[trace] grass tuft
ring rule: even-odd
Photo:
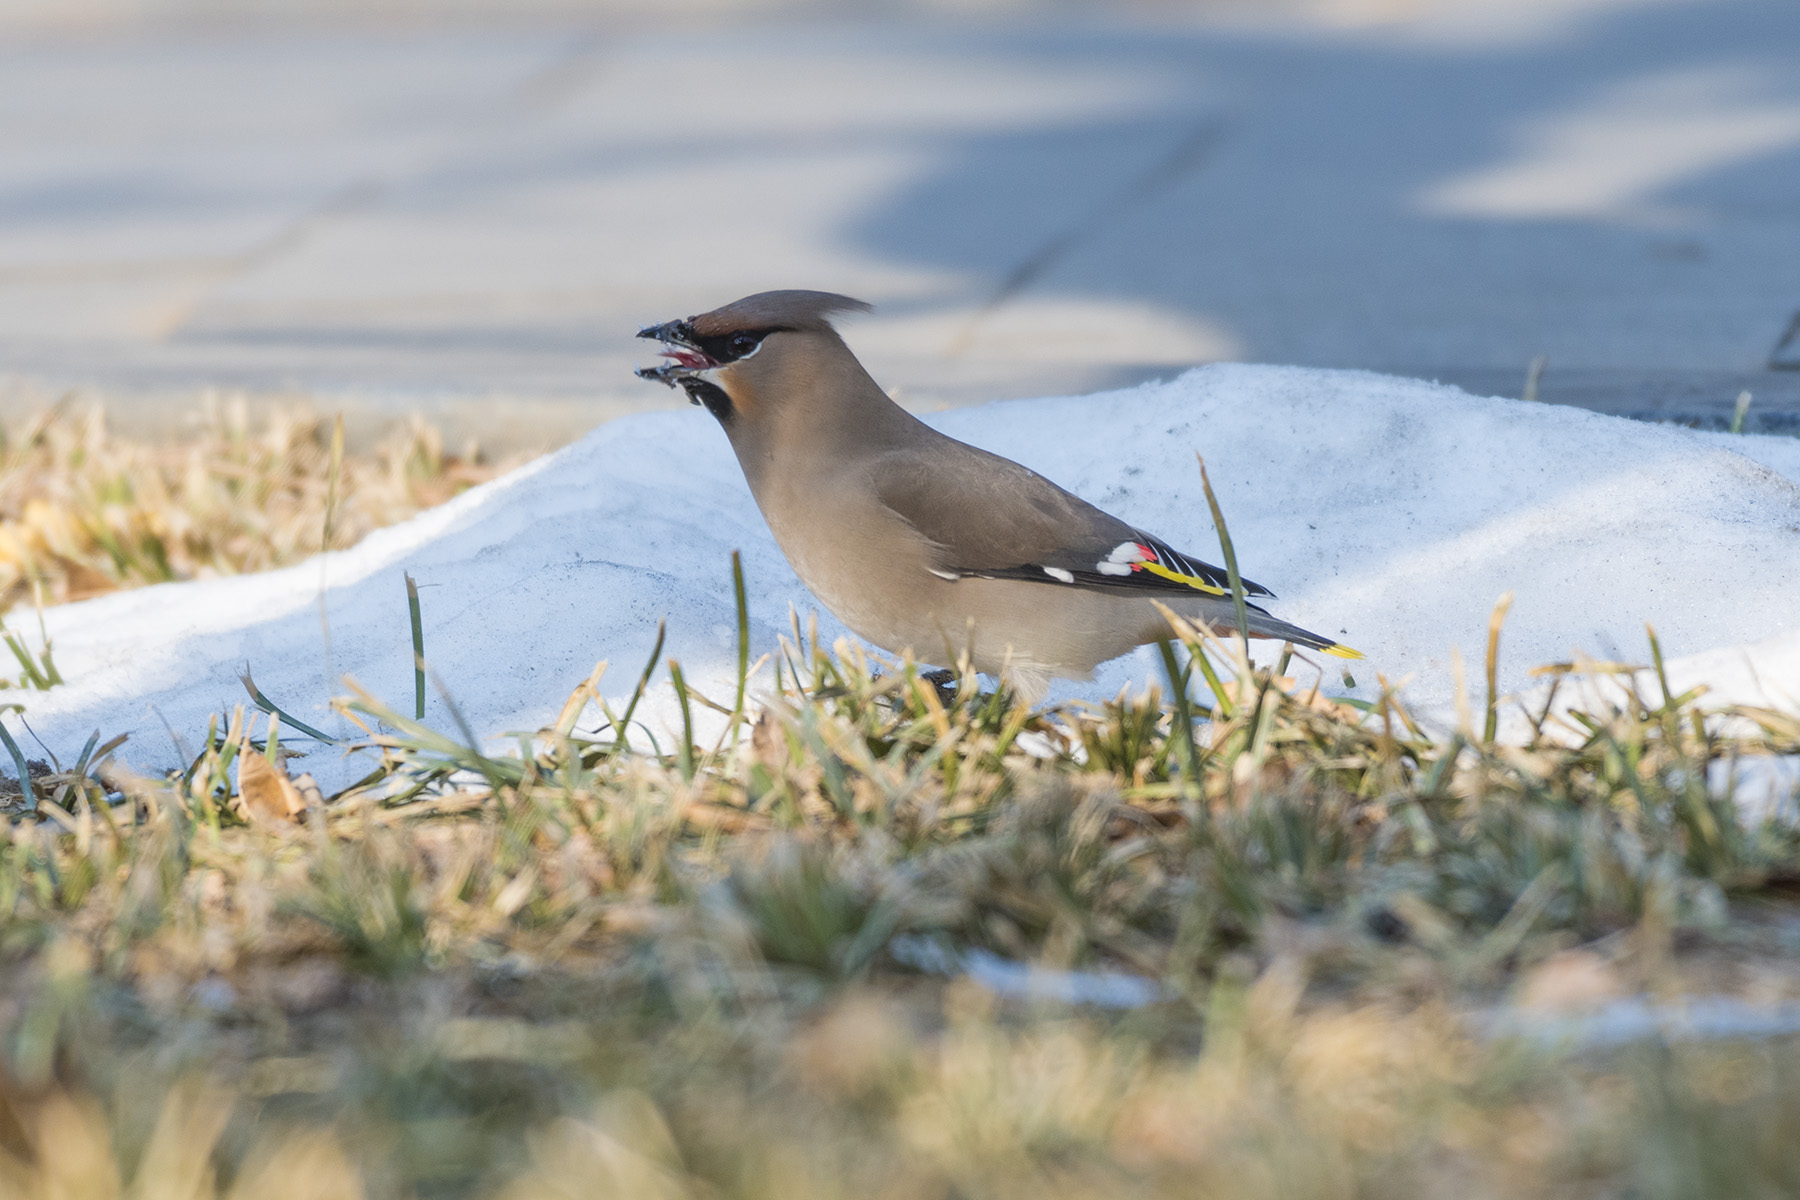
[[[1480,1181],[1495,1194],[1775,1195],[1800,1165],[1786,1115],[1800,1102],[1800,1044],[1787,1040],[1567,1049],[1479,1032],[1494,1006],[1581,1013],[1612,998],[1727,994],[1800,1004],[1789,963],[1800,838],[1792,819],[1740,820],[1728,766],[1800,752],[1800,717],[1767,710],[1702,711],[1693,695],[1640,694],[1627,674],[1607,711],[1546,712],[1523,745],[1462,729],[1441,741],[1421,731],[1391,690],[1366,714],[1269,670],[1241,671],[1228,644],[1181,624],[1164,652],[1170,692],[1031,711],[968,673],[941,690],[909,663],[877,664],[849,644],[828,649],[797,628],[776,650],[786,686],[755,711],[712,706],[742,728],[706,751],[687,727],[667,749],[624,736],[637,704],[584,728],[604,664],[577,688],[553,727],[503,753],[354,695],[342,706],[383,759],[376,774],[291,821],[255,821],[232,782],[240,753],[281,771],[273,721],[258,742],[255,710],[220,714],[195,760],[160,781],[115,774],[92,738],[69,773],[38,777],[38,814],[18,810],[0,846],[0,1095],[25,1132],[0,1145],[19,1195],[58,1195],[67,1154],[42,1121],[77,1121],[95,1168],[139,1179],[146,1144],[217,1163],[219,1174],[181,1194],[219,1196],[297,1161],[366,1196],[591,1194],[856,1194],[882,1184],[922,1195],[988,1196],[1442,1194],[1446,1180]],[[1071,971],[1135,977],[1156,1000],[1118,1011],[1021,993],[1003,981]]]
[[[1744,1028],[1800,1011],[1792,949],[1800,923],[1800,796],[1752,807],[1754,771],[1800,755],[1800,713],[1711,709],[1670,690],[1653,630],[1648,672],[1602,663],[1558,664],[1519,741],[1499,741],[1497,666],[1505,597],[1489,623],[1485,715],[1440,738],[1420,727],[1392,687],[1361,708],[1296,683],[1314,657],[1288,647],[1275,670],[1251,667],[1240,645],[1172,617],[1159,690],[1032,710],[961,665],[946,685],[800,626],[775,647],[749,647],[746,587],[733,561],[741,646],[730,706],[698,694],[671,660],[680,729],[650,730],[641,703],[664,671],[662,633],[620,710],[599,694],[606,663],[579,682],[551,726],[503,747],[478,742],[447,694],[427,724],[419,684],[409,716],[356,689],[336,707],[380,766],[335,796],[287,773],[284,746],[310,731],[243,679],[252,703],[217,714],[176,771],[148,780],[118,769],[101,732],[36,764],[0,725],[19,782],[0,798],[0,1185],[9,1196],[245,1197],[829,1196],[1148,1197],[1784,1195],[1800,1180],[1800,1038],[1785,1034],[1619,1042],[1605,1034],[1621,1003],[1697,1013],[1730,1002]],[[358,459],[321,441],[309,547],[356,529]],[[1067,983],[1123,977],[1134,1001],[1104,1008]],[[769,651],[778,684],[754,697],[752,649]],[[696,741],[696,707],[725,718],[716,744]],[[1552,701],[1571,694],[1612,697],[1575,709]],[[283,807],[244,796],[246,776]]]

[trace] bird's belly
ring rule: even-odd
[[[857,635],[884,650],[931,664],[953,665],[966,653],[974,667],[983,673],[1088,678],[1095,666],[1158,636],[1165,626],[1151,605],[1140,598],[1107,595],[1049,584],[976,579],[943,580],[920,563],[898,569],[872,568],[868,563],[795,562],[796,571],[825,607]]]
[[[801,581],[833,615],[860,637],[892,655],[911,654],[917,661],[950,667],[965,653],[980,672],[1042,682],[1051,676],[1088,678],[1094,667],[1168,631],[1151,603],[1137,596],[1102,593],[1058,584],[966,578],[949,581],[932,573],[929,544],[882,506],[864,505],[857,488],[838,490],[830,522],[818,520],[819,496],[778,495],[760,498],[772,531]],[[815,536],[822,526],[832,535]]]

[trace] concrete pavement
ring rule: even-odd
[[[0,378],[0,401],[17,408],[73,382],[125,397],[124,423],[162,424],[191,406],[196,384],[321,393],[368,422],[413,407],[500,442],[567,437],[608,416],[673,399],[631,378],[637,326],[770,286],[824,286],[878,303],[849,333],[881,380],[922,408],[997,396],[1083,390],[1225,358],[1390,370],[1517,396],[1532,358],[1545,357],[1540,398],[1640,415],[1722,422],[1740,390],[1753,391],[1750,428],[1800,430],[1800,369],[1793,323],[1800,300],[1800,10],[1789,0],[1324,0],[1312,5],[811,9],[721,4],[666,29],[641,8],[549,4],[430,20],[282,14],[227,21],[211,10],[98,9],[77,26],[0,8]]]

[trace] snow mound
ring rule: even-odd
[[[1184,550],[1220,559],[1193,455],[1204,454],[1245,573],[1276,591],[1272,612],[1364,650],[1353,691],[1370,696],[1379,674],[1404,685],[1416,710],[1447,723],[1454,711],[1450,663],[1456,647],[1478,681],[1490,611],[1501,592],[1516,593],[1502,645],[1502,688],[1528,689],[1527,669],[1577,652],[1647,662],[1644,622],[1653,622],[1682,682],[1710,682],[1726,700],[1793,705],[1800,696],[1800,441],[1658,427],[1566,408],[1470,396],[1451,387],[1366,373],[1224,364],[1122,392],[994,404],[930,417],[945,432],[1013,458]],[[735,680],[735,623],[728,555],[741,549],[748,581],[754,653],[763,654],[788,627],[790,607],[815,609],[764,527],[722,433],[699,409],[616,419],[574,445],[344,551],[267,574],[150,587],[46,611],[66,687],[18,694],[35,735],[67,762],[93,729],[132,734],[120,757],[142,770],[162,770],[196,749],[208,718],[246,701],[237,674],[248,663],[265,695],[325,731],[354,732],[326,706],[347,674],[401,711],[410,711],[413,682],[404,572],[420,582],[427,657],[447,693],[482,736],[542,727],[601,658],[613,663],[602,692],[628,696],[665,617],[669,650],[700,692],[728,699]],[[1150,651],[1108,664],[1093,684],[1060,686],[1053,696],[1105,696],[1158,673]],[[328,749],[304,764],[329,786],[361,772]],[[434,689],[426,719],[448,731],[456,722]],[[649,707],[650,726],[669,723],[673,705],[665,693]],[[1336,661],[1326,659],[1327,685],[1345,691]],[[827,642],[843,631],[821,612]]]

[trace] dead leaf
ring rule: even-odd
[[[271,764],[263,754],[257,752],[246,743],[239,751],[239,792],[246,815],[255,822],[276,823],[289,821],[305,809],[306,803],[299,790],[282,769]]]

